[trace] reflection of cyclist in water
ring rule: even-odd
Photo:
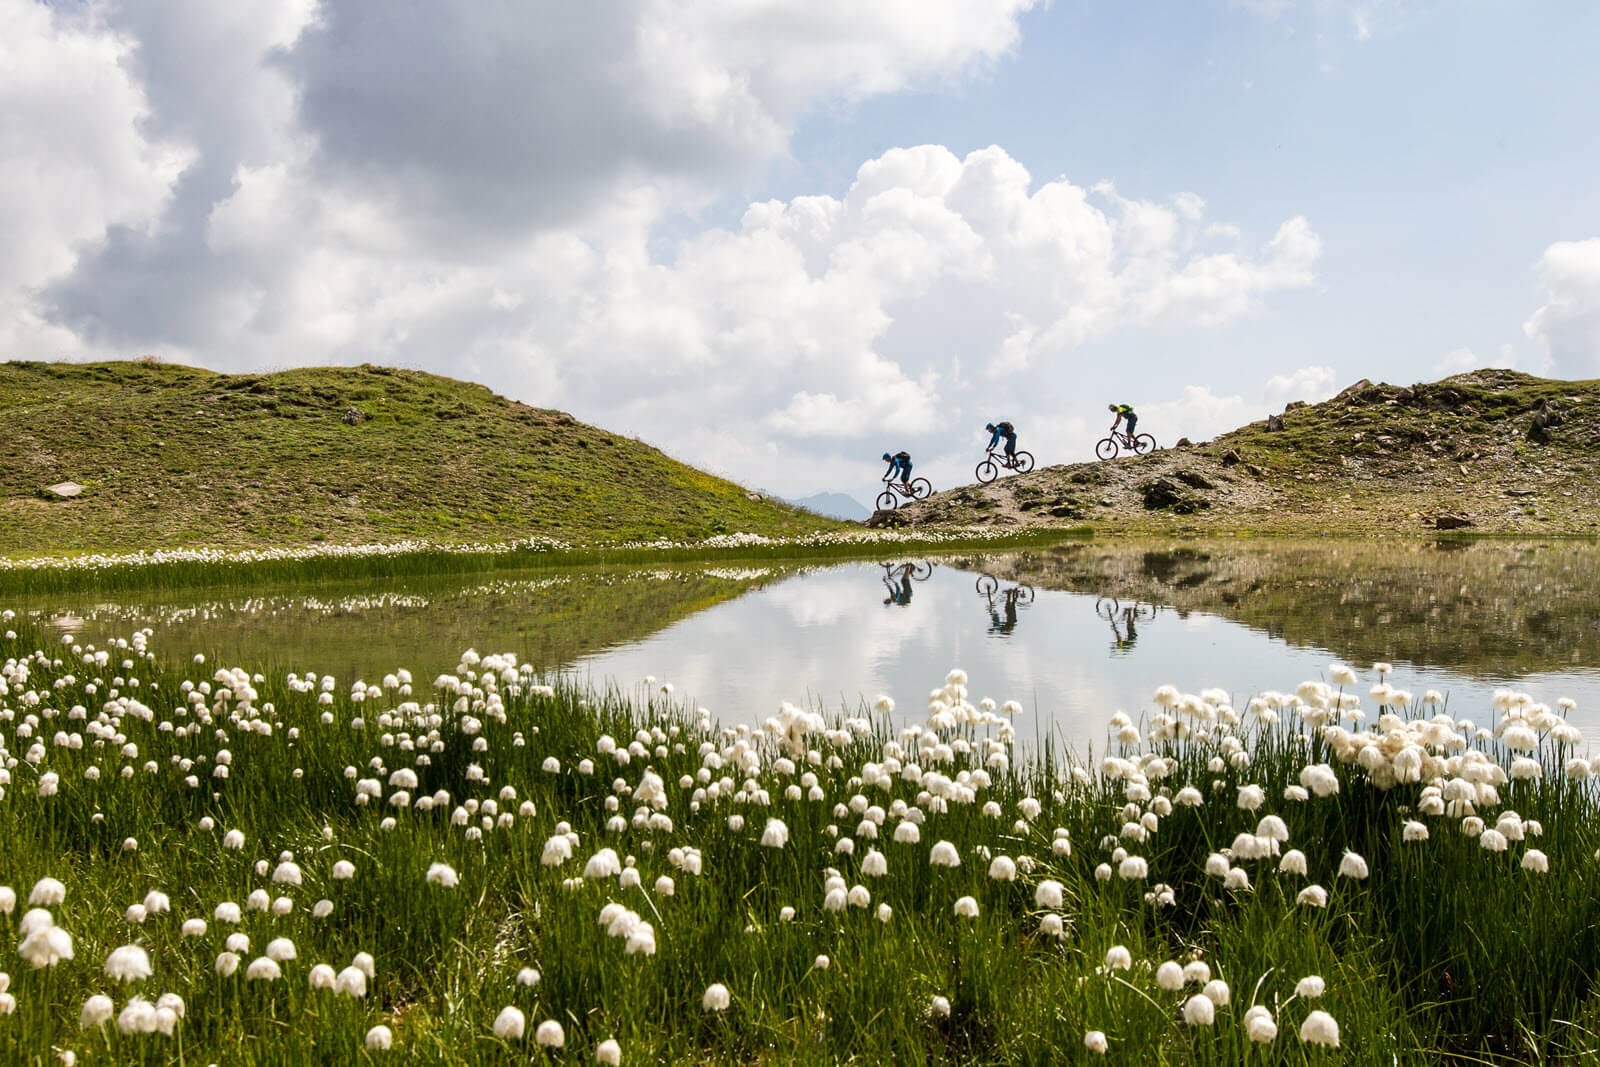
[[[1112,652],[1130,651],[1138,641],[1137,621],[1147,621],[1155,616],[1155,609],[1135,603],[1124,608],[1115,598],[1099,598],[1096,604],[1096,612],[1110,624],[1114,638]]]
[[[1000,591],[998,579],[986,574],[977,579],[976,588],[985,597],[991,622],[988,632],[1002,637],[1008,636],[1015,630],[1018,620],[1018,602],[1025,606],[1033,601],[1034,593],[1032,587],[1019,584]],[[999,606],[995,602],[997,593],[1000,600]]]
[[[992,597],[989,601],[989,612],[991,619],[990,633],[995,633],[1004,636],[1010,635],[1016,627],[1018,619],[1017,610],[1017,601],[1022,592],[1019,588],[1014,587],[1004,591],[1002,595],[1004,619],[997,611]]]
[[[932,566],[926,563],[909,562],[899,565],[887,563],[881,565],[884,569],[883,582],[890,594],[884,598],[883,604],[888,605],[893,604],[901,606],[909,605],[913,596],[913,580],[924,581],[931,576]]]

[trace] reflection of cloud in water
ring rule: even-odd
[[[1140,623],[1135,646],[1118,648],[1091,595],[1039,590],[1033,603],[1019,606],[1017,627],[1005,637],[992,633],[988,604],[966,573],[938,566],[907,605],[884,605],[881,567],[848,564],[799,576],[709,609],[635,645],[580,660],[578,671],[631,686],[648,673],[673,682],[679,695],[708,707],[725,723],[760,720],[785,700],[853,710],[879,693],[892,694],[904,721],[921,717],[927,693],[954,666],[969,671],[973,698],[1016,699],[1026,710],[1016,723],[1024,744],[1052,736],[1082,753],[1092,744],[1096,754],[1106,749],[1106,721],[1118,708],[1137,718],[1149,712],[1153,689],[1168,682],[1190,693],[1212,685],[1230,692],[1238,707],[1264,689],[1292,690],[1301,680],[1322,677],[1334,656],[1322,649],[1297,647],[1214,615],[1163,611]],[[1416,691],[1437,687],[1451,694],[1451,711],[1489,722],[1489,684],[1437,668],[1400,669],[1393,682]],[[1585,721],[1583,709],[1600,709],[1600,676],[1577,672],[1514,682],[1549,703],[1564,694],[1580,700],[1575,724],[1591,732],[1600,719]]]

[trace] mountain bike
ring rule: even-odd
[[[975,469],[976,478],[980,484],[989,484],[997,478],[1002,467],[1022,474],[1033,470],[1035,461],[1031,454],[1020,449],[1010,456],[992,449],[988,449],[985,460],[980,462]]]
[[[1123,431],[1114,430],[1097,443],[1095,452],[1098,459],[1107,460],[1115,458],[1121,448],[1141,456],[1157,448],[1156,442],[1152,435],[1145,432],[1132,437]]]
[[[902,498],[909,500],[922,500],[932,493],[931,483],[925,478],[919,477],[909,482],[909,489],[897,479],[889,478],[884,479],[885,490],[876,498],[876,506],[879,511],[895,510],[899,505]]]
[[[1031,604],[1035,598],[1035,589],[1029,585],[1019,583],[1006,589],[1002,595],[1007,599],[1026,605]],[[977,578],[975,586],[978,593],[988,599],[992,599],[1000,588],[1000,581],[992,575],[982,574]]]

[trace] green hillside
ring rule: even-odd
[[[1382,533],[1441,529],[1534,534],[1598,534],[1600,525],[1600,381],[1548,380],[1512,371],[1484,370],[1409,387],[1359,382],[1324,403],[1293,405],[1279,417],[1258,421],[1201,444],[1162,439],[1162,426],[1140,423],[1166,447],[1146,456],[1041,468],[1027,475],[1007,475],[990,486],[969,486],[935,495],[911,511],[921,521],[1033,526],[1086,523],[1106,530]]]
[[[733,530],[788,535],[838,525],[673,460],[651,446],[583,424],[564,413],[512,402],[480,386],[419,372],[376,367],[310,368],[258,375],[224,375],[190,367],[149,362],[79,364],[12,362],[0,365],[0,554],[22,554],[196,546],[242,547],[390,541],[416,537],[455,542],[500,541],[541,534],[574,542],[698,538]],[[86,487],[76,500],[50,500],[43,488],[67,480]]]

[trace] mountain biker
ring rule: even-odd
[[[1014,428],[1009,421],[986,424],[986,430],[992,433],[987,449],[992,452],[999,441],[1004,438],[1006,442],[1004,452],[1008,458],[1014,457],[1016,449],[1017,436]]]
[[[908,452],[903,450],[891,456],[888,452],[883,454],[882,459],[889,464],[884,476],[884,481],[891,481],[898,470],[900,476],[900,481],[906,492],[910,493],[910,481],[912,469],[912,459]]]
[[[1111,427],[1111,432],[1115,433],[1120,422],[1126,421],[1126,435],[1131,441],[1134,437],[1138,417],[1131,405],[1123,404],[1110,404],[1107,409],[1117,416]]]

